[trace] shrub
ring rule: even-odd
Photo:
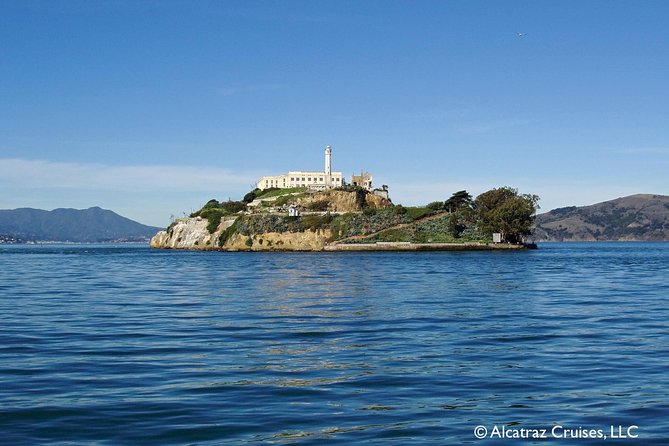
[[[305,206],[310,210],[315,211],[326,211],[328,210],[329,202],[327,199],[326,199],[314,201]]]
[[[205,204],[200,210],[191,214],[190,217],[197,217],[199,216],[210,220],[210,217],[216,218],[216,214],[223,213],[223,215],[229,215],[234,214],[246,209],[246,204],[242,201],[235,201],[219,202],[213,198]]]
[[[243,197],[242,201],[245,203],[249,203],[256,199],[257,194],[259,191],[259,189],[254,189],[253,191],[249,192]]]
[[[392,208],[393,212],[397,215],[402,215],[407,213],[407,209],[403,206],[399,204]]]
[[[433,211],[425,207],[407,207],[409,208],[405,208],[407,214],[412,220],[416,220],[433,213]]]
[[[220,210],[213,210],[208,212],[206,217],[208,221],[207,228],[210,234],[214,233],[218,227],[221,221],[221,219],[224,215],[224,212]]]
[[[228,202],[221,203],[220,206],[226,214],[234,214],[244,210],[246,210],[246,204],[242,201],[226,201]]]
[[[289,195],[285,195],[277,198],[272,204],[279,207],[288,204],[292,197]],[[267,202],[270,203],[272,202]]]
[[[267,195],[271,195],[271,193],[277,191],[281,190],[280,188],[272,187],[273,188],[268,188],[261,190],[257,193],[256,194],[257,198],[264,197]]]
[[[238,231],[238,218],[231,226],[227,228],[221,233],[219,237],[218,242],[219,247],[222,247],[230,238],[233,235]]]
[[[322,216],[318,215],[311,215],[303,216],[301,224],[303,230],[310,230],[315,231],[321,229],[327,228],[334,218],[331,215],[327,214]]]

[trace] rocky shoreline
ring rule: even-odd
[[[299,232],[273,232],[250,235],[235,234],[228,238],[223,245],[219,245],[221,234],[233,224],[235,219],[223,219],[215,232],[210,233],[207,227],[208,223],[206,219],[196,217],[179,219],[167,230],[158,232],[150,241],[150,247],[158,249],[171,249],[217,251],[286,252],[294,251],[309,252],[415,251],[485,251],[499,250],[503,251],[533,249],[537,245],[498,243],[421,243],[399,242],[354,243],[330,242],[331,233],[328,229],[310,230]]]
[[[488,251],[493,250],[514,251],[538,248],[535,244],[479,243],[416,243],[394,242],[376,242],[378,243],[354,244],[333,244],[324,246],[324,251],[337,251],[344,252],[367,251]]]

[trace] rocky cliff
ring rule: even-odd
[[[359,211],[364,207],[379,209],[391,207],[393,202],[385,198],[370,193],[362,194],[351,192],[332,190],[311,194],[305,195],[296,199],[295,204],[299,207],[307,209],[311,208],[321,203],[323,204],[323,210],[327,210],[333,212],[354,212]]]
[[[184,218],[176,220],[167,230],[159,231],[150,241],[151,248],[180,249],[216,249],[220,233],[232,225],[235,219],[222,219],[220,224],[216,232],[210,233],[207,228],[209,220],[198,217],[194,218]]]
[[[382,209],[392,207],[392,202],[385,198],[359,190],[350,191],[337,190],[309,193],[289,194],[267,200],[273,208],[280,197],[283,209],[292,204],[302,211],[304,216],[297,218],[290,218],[285,211],[270,211],[269,207],[255,206],[252,215],[238,212],[231,215],[225,215],[227,203],[209,202],[205,207],[190,218],[177,219],[167,230],[158,232],[151,240],[150,244],[152,248],[211,250],[248,250],[257,251],[286,250],[305,251],[322,250],[332,236],[332,232],[328,226],[333,217],[329,213],[336,214],[359,213],[364,209]],[[209,219],[214,219],[212,225]]]
[[[277,232],[247,233],[235,232],[228,234],[236,219],[224,218],[214,233],[210,233],[207,227],[208,220],[197,217],[180,219],[167,230],[158,232],[151,240],[150,244],[152,248],[200,250],[222,250],[237,251],[241,250],[260,251],[307,251],[322,250],[331,234],[329,230],[325,229],[308,230],[297,232]]]

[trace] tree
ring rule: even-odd
[[[258,191],[259,193],[260,191],[260,190],[256,188],[245,195],[242,200],[245,203],[249,203],[256,199]]]
[[[517,190],[509,187],[503,187],[484,192],[475,199],[474,204],[477,213],[479,230],[487,236],[491,236],[496,232],[501,234],[502,240],[513,243],[520,243],[524,236],[529,234],[534,223],[539,198],[537,195],[519,194]]]
[[[466,190],[462,190],[454,193],[449,199],[444,202],[444,209],[446,209],[450,212],[454,212],[462,208],[471,208],[473,204],[472,200],[472,196]]]
[[[440,201],[434,201],[436,202],[432,202],[426,205],[427,208],[433,211],[442,211],[444,208],[444,202]]]

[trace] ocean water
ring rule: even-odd
[[[218,253],[151,250],[142,246],[0,246],[0,444],[243,444],[352,445],[626,444],[669,445],[669,243],[604,243],[600,244],[541,244],[535,252],[355,253]],[[513,436],[543,435],[546,439],[508,439]]]

